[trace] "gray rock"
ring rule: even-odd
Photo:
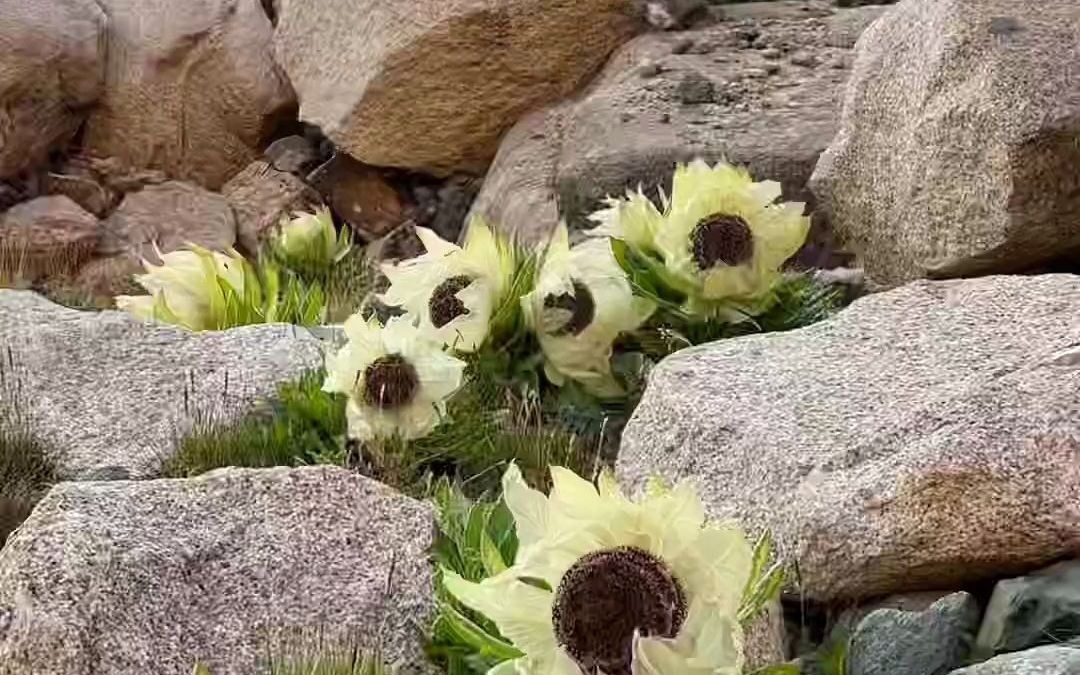
[[[761,52],[744,49],[745,37],[764,35],[777,44],[788,44],[830,56],[850,53],[850,49],[828,47],[828,26],[798,10],[815,5],[808,2],[754,3],[757,13],[748,19],[733,20],[681,34],[653,33],[638,37],[616,52],[592,84],[578,97],[525,116],[505,136],[472,210],[528,241],[541,241],[563,216],[572,229],[586,227],[588,214],[601,205],[602,198],[642,186],[655,197],[655,186],[668,184],[675,162],[701,157],[713,162],[723,158],[749,166],[758,177],[781,181],[786,199],[803,202],[811,197],[805,186],[818,157],[836,133],[843,85],[829,69],[787,69],[770,78]],[[695,73],[714,83],[714,96],[706,108],[684,105],[686,73]],[[686,40],[714,46],[714,54],[671,53],[673,47]],[[642,65],[662,62],[664,68],[647,79],[641,76]],[[773,104],[780,98],[800,101],[800,109]],[[815,230],[816,247],[828,243],[826,232]],[[731,5],[731,12],[741,11],[742,5]],[[689,98],[704,101],[704,86],[700,96]]]
[[[944,597],[922,612],[907,612],[890,609],[881,609],[873,612],[860,623],[851,640],[848,655],[848,675],[943,675],[965,663],[971,649],[980,614],[979,605],[970,594],[961,592]]]
[[[1026,271],[1080,247],[1080,144],[1080,102],[1075,85],[1080,17],[1075,0],[1017,3],[1010,0],[903,0],[862,33],[846,93],[839,131],[814,171],[810,186],[840,237],[858,252],[870,276],[891,286],[918,277],[945,278]]]
[[[1044,646],[1025,651],[1002,655],[981,663],[953,671],[951,675],[1080,675],[1080,645],[1066,645]]]
[[[315,467],[298,469],[219,470],[194,479],[61,484],[53,488],[0,553],[0,606],[12,615],[0,637],[0,675],[188,674],[197,659],[206,663],[215,675],[249,675],[271,644],[323,630],[330,643],[357,634],[369,648],[380,637],[389,657],[409,664],[403,672],[415,673],[421,662],[419,638],[430,608],[430,568],[425,557],[434,530],[431,509],[374,481],[337,468]]]
[[[171,326],[145,323],[118,311],[88,312],[60,307],[32,292],[0,290],[0,351],[7,367],[9,352],[25,392],[31,393],[24,404],[32,432],[53,449],[63,478],[84,479],[99,471],[114,473],[120,468],[136,479],[156,476],[164,461],[176,450],[177,441],[200,421],[228,422],[249,411],[256,400],[274,394],[278,385],[322,364],[321,342],[302,328],[281,324],[248,326],[227,331],[195,333]]]
[[[1074,561],[1056,565],[1031,575],[1001,581],[996,585],[981,626],[976,645],[976,654],[984,659],[999,653],[1019,651],[1039,645],[1060,643],[1080,638],[1080,562]]]
[[[736,338],[683,351],[658,365],[625,433],[616,471],[627,486],[641,485],[654,471],[696,484],[711,515],[740,517],[751,529],[770,528],[787,557],[798,561],[803,592],[818,599],[860,599],[901,592],[965,586],[969,582],[1016,574],[1080,552],[1080,367],[1059,356],[1080,344],[1080,276],[1063,274],[1026,277],[992,277],[969,281],[921,282],[859,299],[833,319],[798,331]]]

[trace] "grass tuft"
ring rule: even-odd
[[[52,485],[58,481],[56,468],[49,458],[46,446],[33,437],[26,422],[22,407],[24,393],[14,371],[14,365],[9,351],[6,364],[0,364],[0,389],[3,393],[0,405],[0,548],[9,536],[29,515],[36,504]]]
[[[341,464],[345,463],[344,438],[346,427],[344,403],[341,397],[321,391],[324,375],[323,371],[311,371],[297,381],[281,385],[275,398],[269,401],[260,409],[231,424],[221,424],[210,418],[199,422],[194,432],[181,440],[179,451],[165,463],[164,474],[169,477],[191,477],[219,468],[227,467],[262,468],[316,464]]]

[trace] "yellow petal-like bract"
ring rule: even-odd
[[[612,254],[609,241],[602,239],[591,239],[570,248],[566,226],[561,223],[545,251],[534,290],[520,299],[523,311],[530,328],[536,333],[545,358],[545,371],[549,380],[560,386],[568,379],[579,382],[591,393],[600,397],[615,397],[624,393],[612,374],[610,361],[614,342],[620,333],[637,329],[656,309],[650,301],[634,296],[628,280]]]
[[[324,390],[348,395],[347,412],[349,436],[361,440],[398,438],[409,440],[425,436],[435,428],[445,415],[447,399],[461,386],[465,363],[443,351],[443,346],[414,325],[410,317],[395,317],[383,326],[374,318],[366,320],[356,313],[345,322],[344,327],[348,342],[336,352],[327,356]]]
[[[743,632],[737,617],[742,592],[751,574],[753,553],[740,528],[730,524],[708,524],[698,494],[688,485],[651,490],[638,502],[623,496],[610,473],[600,476],[599,488],[561,467],[551,468],[553,487],[549,497],[528,487],[513,464],[503,477],[504,498],[515,519],[520,545],[512,568],[476,584],[443,569],[445,588],[463,603],[488,617],[524,656],[491,673],[583,675],[596,669],[640,675],[740,675],[742,664]],[[631,629],[638,618],[648,621],[665,612],[671,622],[654,635]],[[643,606],[656,612],[634,617]],[[591,612],[590,607],[604,607],[604,612]]]
[[[425,246],[426,253],[416,258],[382,267],[391,285],[380,299],[388,305],[402,308],[416,319],[423,330],[459,352],[473,352],[487,339],[491,321],[510,288],[515,267],[515,257],[511,246],[497,235],[481,219],[474,219],[468,228],[463,247],[444,240],[427,228],[417,228],[417,234]]]

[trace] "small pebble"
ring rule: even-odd
[[[743,77],[751,79],[763,79],[767,77],[769,73],[765,70],[760,68],[752,68],[748,69],[742,72]]]
[[[677,86],[676,95],[683,104],[692,105],[712,102],[715,97],[715,86],[713,82],[702,74],[695,71],[686,74]]]
[[[686,54],[694,45],[694,40],[687,38],[683,38],[674,43],[671,48],[671,54]]]
[[[623,112],[620,116],[621,122],[626,123],[632,121],[634,118],[633,114],[627,112]]]
[[[776,74],[780,72],[781,68],[780,64],[774,63],[765,63],[763,70],[770,75]]]
[[[670,113],[662,113],[660,117],[660,122],[666,124],[670,123],[671,121],[671,117]]]
[[[662,66],[656,62],[649,62],[641,65],[638,69],[638,75],[645,79],[649,79],[658,76],[663,70]]]
[[[799,51],[792,55],[790,59],[792,64],[805,67],[813,67],[817,65],[818,61],[817,57],[811,53],[803,51]]]
[[[764,58],[769,59],[779,59],[782,54],[781,50],[774,47],[770,47],[762,50],[761,54]]]

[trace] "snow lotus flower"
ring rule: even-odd
[[[313,213],[297,213],[293,218],[283,217],[278,232],[273,240],[272,245],[282,260],[295,267],[319,269],[328,269],[341,260],[351,249],[347,228],[343,229],[340,235],[336,232],[330,212],[326,207],[320,207]]]
[[[565,468],[551,467],[553,487],[549,497],[528,487],[513,464],[503,477],[504,500],[514,517],[520,544],[513,566],[476,584],[444,568],[441,572],[445,588],[463,604],[487,616],[524,656],[497,665],[488,675],[737,675],[741,672],[743,635],[738,615],[743,590],[752,573],[753,553],[740,528],[730,524],[706,524],[703,507],[695,491],[688,484],[670,488],[654,481],[643,500],[631,501],[621,493],[610,472],[601,476],[596,487]]]
[[[657,234],[657,245],[670,272],[684,282],[692,303],[704,307],[723,301],[752,307],[766,296],[780,277],[782,264],[798,251],[807,237],[811,221],[803,214],[805,203],[775,203],[781,195],[781,185],[774,181],[755,182],[747,171],[722,162],[711,167],[702,160],[678,167],[674,175],[672,193],[664,224]]]
[[[416,319],[421,328],[457,351],[473,352],[486,340],[493,315],[504,299],[511,284],[515,266],[514,255],[510,246],[498,238],[483,220],[475,219],[468,228],[463,247],[442,239],[434,232],[425,228],[415,228],[427,251],[422,256],[384,267],[383,271],[391,283],[380,299],[385,304],[402,308]]]
[[[446,413],[446,401],[461,385],[465,363],[443,351],[443,346],[418,328],[409,317],[394,317],[384,327],[374,318],[366,320],[356,313],[345,322],[344,331],[349,341],[339,350],[327,356],[324,391],[342,393],[349,397],[346,408],[349,436],[361,440],[399,438],[407,441],[424,436],[436,427]]]
[[[140,318],[164,321],[196,331],[222,329],[227,323],[227,289],[231,289],[237,297],[243,297],[246,282],[251,276],[248,262],[232,248],[227,254],[188,244],[188,250],[179,250],[163,254],[155,247],[155,251],[162,264],[156,265],[144,260],[145,273],[134,278],[150,294],[142,296],[116,296],[115,301],[118,308]]]
[[[569,379],[579,382],[591,393],[600,397],[620,396],[623,390],[613,377],[610,362],[614,342],[620,333],[638,328],[656,308],[651,301],[634,296],[629,281],[613,255],[608,241],[597,239],[587,240],[570,249],[566,225],[560,224],[545,251],[534,290],[521,299],[523,311],[529,326],[536,334],[545,358],[545,373],[552,383],[561,386]]]

